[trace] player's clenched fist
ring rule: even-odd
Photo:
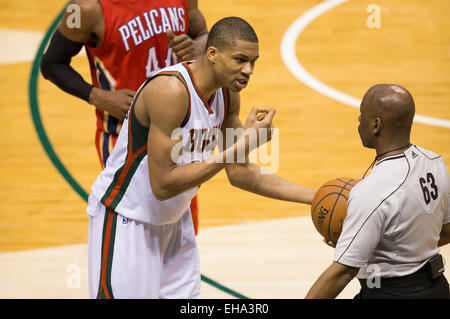
[[[259,146],[271,140],[272,136],[272,132],[274,127],[272,122],[276,112],[275,109],[264,107],[253,107],[250,114],[247,119],[244,125],[244,129],[247,135],[256,137],[256,141],[258,146]]]
[[[260,129],[269,129],[274,127],[272,121],[276,113],[275,109],[264,107],[253,107],[244,125],[245,130],[252,128],[259,130]]]

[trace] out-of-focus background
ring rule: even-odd
[[[450,163],[450,5],[448,0],[303,1],[231,0],[226,3],[214,1],[198,1],[209,28],[223,16],[239,16],[250,22],[260,38],[260,57],[248,87],[242,93],[241,119],[245,120],[252,106],[270,106],[278,110],[274,122],[279,131],[279,156],[274,156],[268,166],[276,167],[277,174],[296,183],[315,189],[334,177],[360,177],[373,160],[374,151],[362,147],[357,131],[359,111],[355,106],[369,87],[377,83],[397,83],[409,89],[415,99],[417,120],[413,127],[412,142],[442,155]],[[30,1],[0,0],[0,202],[0,298],[87,298],[87,254],[88,220],[85,201],[67,182],[51,162],[38,137],[30,109],[29,90],[31,70],[39,46],[51,24],[68,2],[60,0]],[[311,285],[332,260],[333,250],[322,242],[311,221],[310,206],[272,200],[238,190],[229,185],[224,172],[202,186],[199,192],[200,222],[199,240],[202,274],[231,289],[250,298],[303,298]],[[38,106],[44,129],[57,156],[74,178],[87,193],[101,169],[94,146],[95,122],[94,107],[61,91],[39,74],[37,85]],[[203,298],[233,298],[231,294],[203,281]],[[90,79],[87,58],[82,53],[73,60],[73,65],[86,79]],[[339,297],[350,298],[359,290],[355,279]],[[450,258],[450,249],[444,247],[443,254]]]

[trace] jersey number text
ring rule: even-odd
[[[146,77],[148,78],[150,77],[161,69],[159,66],[159,62],[157,58],[156,52],[156,48],[154,47],[149,48],[148,61],[146,67]],[[167,55],[166,53],[165,66],[163,67],[168,67],[177,63],[177,59],[176,54],[172,52],[172,48],[168,48]]]
[[[438,198],[438,189],[436,184],[435,183],[435,179],[432,173],[428,173],[427,172],[426,179],[423,177],[419,178],[420,185],[422,189],[423,194],[425,203],[428,205],[431,201],[432,199],[435,200]]]

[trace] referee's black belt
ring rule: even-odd
[[[404,281],[407,282],[411,280],[418,279],[423,279],[427,278],[431,281],[435,280],[444,274],[445,269],[444,267],[444,263],[442,255],[438,254],[429,259],[426,264],[417,271],[411,274],[405,276],[395,277],[380,277],[381,283],[387,285],[397,283]],[[358,279],[363,287],[366,283],[366,279]]]

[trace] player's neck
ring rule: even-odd
[[[192,71],[192,75],[197,86],[205,98],[209,100],[214,93],[220,88],[220,86],[215,79],[212,72],[209,67],[207,62],[202,57],[197,60],[193,63],[189,65]]]

